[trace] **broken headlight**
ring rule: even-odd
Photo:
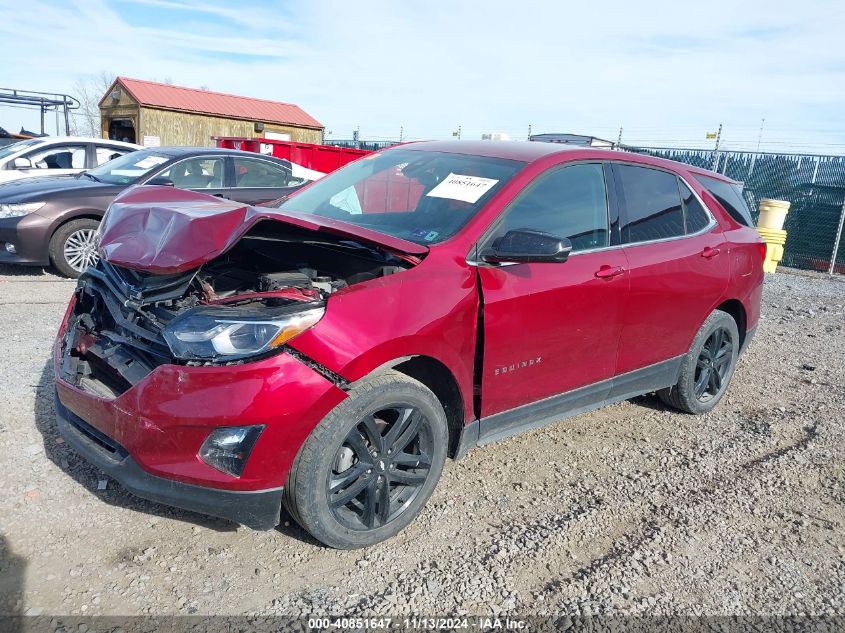
[[[236,310],[215,308],[197,308],[171,321],[163,332],[166,341],[175,357],[184,360],[202,360],[229,361],[259,355],[278,347],[316,324],[324,314],[324,307],[318,307],[284,315],[270,317],[253,311],[240,313]]]

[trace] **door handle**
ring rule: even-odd
[[[701,256],[705,258],[710,259],[720,254],[720,248],[713,248],[708,246],[703,249]]]
[[[625,268],[621,266],[616,266],[602,265],[599,270],[595,272],[595,277],[603,279],[610,279],[619,275],[625,272]]]

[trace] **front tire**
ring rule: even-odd
[[[739,334],[735,319],[725,312],[716,309],[705,321],[696,336],[689,352],[684,359],[678,381],[674,386],[658,391],[657,395],[666,404],[682,411],[696,415],[702,415],[713,409],[725,394],[735,369],[739,347]]]
[[[389,370],[351,390],[348,397],[327,415],[305,441],[291,469],[285,489],[285,504],[292,517],[316,539],[329,546],[340,549],[352,549],[368,546],[390,538],[406,527],[417,515],[432,493],[442,472],[448,445],[448,427],[443,407],[431,390],[417,380],[395,371]]]
[[[99,258],[97,252],[96,235],[99,225],[98,219],[82,218],[75,220],[69,221],[57,229],[51,238],[49,248],[49,255],[51,263],[62,275],[72,278],[77,278],[90,266],[96,264]]]

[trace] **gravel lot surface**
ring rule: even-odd
[[[845,285],[844,280],[781,274],[767,278],[763,321],[753,345],[740,362],[727,398],[708,416],[694,417],[669,411],[653,397],[637,398],[473,452],[462,462],[448,462],[439,487],[418,520],[396,538],[366,550],[340,552],[321,547],[289,521],[276,531],[258,532],[136,499],[111,481],[100,491],[105,478],[59,441],[53,417],[49,348],[74,283],[49,275],[8,268],[0,270],[0,336],[5,348],[0,368],[0,614],[407,614],[513,613],[742,614],[845,614]]]

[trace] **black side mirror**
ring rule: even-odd
[[[481,260],[487,263],[562,263],[566,261],[571,253],[572,245],[569,239],[556,236],[547,233],[525,229],[517,229],[509,231],[490,248],[484,249],[481,254]]]
[[[175,186],[174,182],[168,178],[160,176],[153,178],[145,183],[143,183],[147,185],[170,186]]]

